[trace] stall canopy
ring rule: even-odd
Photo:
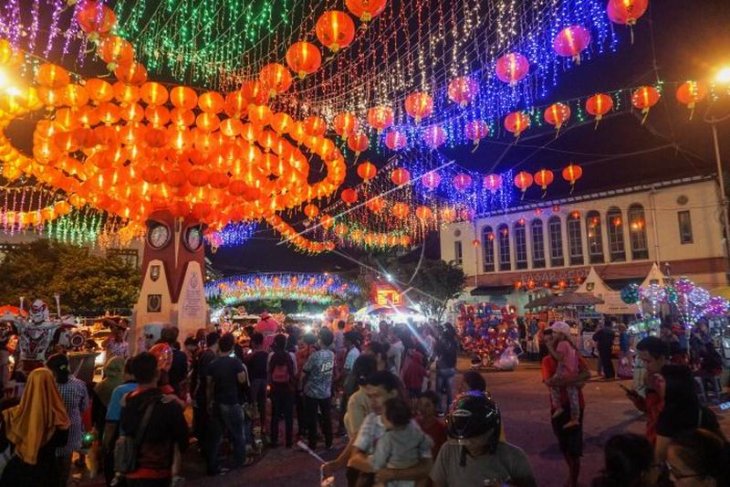
[[[660,269],[657,263],[653,263],[651,268],[647,276],[642,283],[640,287],[647,287],[653,284],[657,284],[660,286],[665,286],[665,278]]]
[[[605,301],[601,304],[597,304],[595,309],[598,313],[605,314],[635,314],[639,312],[637,305],[630,305],[623,302],[619,291],[615,291],[608,286],[598,274],[595,269],[591,267],[588,275],[583,283],[577,288],[576,293],[588,293]]]
[[[603,299],[597,297],[589,293],[584,293],[573,292],[560,295],[542,297],[534,300],[525,305],[525,308],[530,309],[545,307],[559,308],[560,307],[569,307],[590,306],[604,303]]]

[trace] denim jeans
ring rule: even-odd
[[[244,465],[246,452],[245,448],[244,427],[244,421],[243,412],[241,406],[237,404],[230,405],[220,404],[215,404],[213,408],[213,413],[209,423],[208,440],[208,444],[206,450],[206,455],[208,473],[216,473],[220,468],[218,457],[219,448],[225,431],[228,434],[233,445],[233,464],[235,468]]]
[[[317,437],[318,430],[317,425],[319,415],[318,412],[321,413],[321,425],[325,439],[325,447],[328,448],[332,446],[333,438],[331,416],[331,398],[319,399],[304,395],[304,414],[307,420],[307,429],[309,446],[312,450],[316,449]]]
[[[439,412],[447,412],[452,402],[453,388],[453,382],[456,371],[455,368],[438,368],[436,375],[436,391],[439,395]],[[446,401],[446,406],[444,410],[441,407],[445,395]]]

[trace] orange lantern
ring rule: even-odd
[[[107,69],[110,71],[114,71],[118,65],[125,63],[131,63],[134,59],[134,48],[129,42],[117,36],[108,36],[102,43],[99,49],[99,55],[102,60],[107,63]]]
[[[509,53],[502,56],[497,60],[495,68],[497,76],[500,80],[513,86],[526,77],[529,71],[529,61],[525,56],[519,53]]]
[[[134,85],[142,85],[147,79],[147,71],[143,64],[136,62],[120,64],[114,71],[115,77],[122,82]]]
[[[524,196],[527,190],[533,183],[533,177],[530,173],[525,171],[521,171],[515,176],[514,181],[515,186],[521,190],[522,194],[522,199],[524,199]]]
[[[255,105],[251,104],[248,108],[248,114],[250,122],[255,126],[262,127],[268,125],[273,115],[270,108],[266,105]]]
[[[401,202],[397,202],[392,206],[391,212],[396,218],[403,219],[407,218],[410,212],[410,207],[405,203]]]
[[[573,191],[576,181],[581,178],[583,173],[582,168],[578,165],[572,163],[565,167],[562,172],[562,176],[565,180],[569,182],[571,186],[571,195]]]
[[[377,169],[375,165],[369,162],[364,162],[359,164],[357,168],[357,172],[358,176],[366,182],[374,178],[377,173]]]
[[[341,196],[342,201],[349,205],[354,204],[358,199],[358,195],[357,191],[351,188],[347,188],[342,191]]]
[[[530,127],[530,118],[526,113],[522,112],[512,112],[505,117],[504,124],[505,129],[510,132],[513,133],[516,138],[519,138],[522,132]]]
[[[382,197],[374,197],[367,201],[365,205],[367,209],[376,214],[381,213],[385,208],[386,204]]]
[[[278,113],[274,114],[271,120],[271,127],[280,135],[288,133],[290,129],[294,122],[292,118],[287,113],[283,112]]]
[[[403,168],[395,168],[391,173],[391,180],[395,185],[400,186],[406,184],[410,181],[410,173],[407,169]]]
[[[327,127],[326,121],[322,118],[317,116],[309,116],[304,121],[305,125],[305,129],[308,135],[319,137],[323,136],[326,133]]]
[[[356,133],[347,138],[347,143],[348,147],[354,152],[355,152],[356,158],[363,152],[368,149],[369,144],[369,140],[367,136],[362,133]]]
[[[269,90],[270,96],[274,96],[286,92],[290,87],[292,83],[292,78],[288,69],[284,66],[278,63],[271,63],[264,66],[259,73],[259,79],[263,86]]]
[[[269,95],[267,91],[259,81],[246,81],[242,83],[240,91],[244,98],[250,103],[258,105],[265,103],[268,99]]]
[[[534,178],[534,182],[540,186],[543,191],[543,199],[545,196],[547,191],[547,187],[554,181],[554,173],[550,170],[546,169],[542,169],[535,173]]]
[[[198,101],[198,105],[201,110],[206,113],[212,114],[216,114],[222,112],[225,104],[225,101],[223,97],[220,93],[213,91],[209,91],[199,96]]]
[[[149,105],[164,105],[168,99],[168,91],[162,84],[155,82],[148,82],[143,84],[140,90],[141,98]]]
[[[85,88],[82,86],[72,84],[68,84],[64,89],[62,98],[65,104],[73,108],[77,108],[83,106],[88,102],[89,98],[88,94]]]
[[[544,118],[547,123],[554,126],[558,135],[562,125],[571,117],[571,111],[568,105],[561,103],[554,103],[547,108],[544,113]]]
[[[354,114],[350,112],[343,112],[338,114],[334,117],[333,124],[335,132],[341,137],[346,139],[357,131],[359,127],[359,124]]]
[[[422,119],[431,115],[433,111],[433,100],[431,96],[425,93],[420,92],[416,92],[407,96],[404,104],[406,112],[415,120],[417,125]]]
[[[407,139],[406,135],[399,131],[395,130],[392,130],[385,134],[385,144],[390,150],[397,151],[402,149],[407,146]]]
[[[97,104],[110,101],[114,96],[114,91],[112,85],[105,81],[97,78],[87,80],[85,87],[90,99]]]
[[[687,106],[690,111],[690,121],[693,117],[694,111],[696,104],[704,99],[708,93],[707,87],[703,83],[695,81],[687,81],[678,87],[676,94],[677,100],[681,103]]]
[[[368,23],[375,17],[379,15],[384,11],[387,1],[388,0],[346,0],[345,3],[348,10],[361,21],[364,23]]]
[[[369,125],[380,133],[384,130],[388,128],[393,124],[394,115],[392,108],[385,106],[375,106],[377,107],[370,108],[367,113],[367,120]]]
[[[68,71],[61,67],[50,63],[45,63],[40,65],[36,74],[36,81],[41,86],[53,89],[61,88],[67,86],[70,82],[70,77]]]
[[[319,209],[316,205],[312,204],[307,204],[304,208],[303,212],[310,220],[316,218],[319,214]]]
[[[354,39],[355,29],[354,23],[349,15],[344,12],[336,10],[331,10],[323,13],[317,21],[315,28],[315,32],[318,39],[322,44],[333,52],[337,52],[339,49],[347,47]]]
[[[473,78],[468,76],[454,78],[449,84],[447,92],[449,99],[463,107],[467,106],[477,95],[479,91],[479,86],[477,81]]]
[[[613,109],[613,99],[608,95],[599,93],[592,96],[586,101],[586,111],[595,117],[596,123],[595,127],[597,127],[599,122],[603,117],[606,114]]]
[[[290,69],[296,73],[300,79],[317,71],[321,65],[322,60],[320,50],[313,44],[304,41],[294,43],[288,50],[286,54],[286,61]]]
[[[433,212],[430,207],[424,206],[420,206],[416,209],[415,213],[416,217],[420,220],[424,222],[433,218]]]
[[[642,124],[645,122],[649,112],[652,107],[657,104],[661,96],[657,89],[652,86],[643,86],[634,91],[632,95],[632,103],[634,107],[640,110],[644,115],[642,120]]]

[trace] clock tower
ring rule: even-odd
[[[161,210],[152,214],[147,222],[147,229],[142,262],[142,283],[139,298],[134,309],[135,322],[134,347],[143,341],[142,330],[146,324],[173,324],[180,329],[181,340],[188,334],[194,334],[197,329],[206,327],[208,317],[204,289],[205,270],[203,236],[203,225],[189,217],[185,218],[174,217],[168,210]]]

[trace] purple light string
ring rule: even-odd
[[[39,0],[34,0],[31,10],[32,19],[29,37],[28,44],[29,48],[27,49],[31,52],[34,52],[38,31],[39,25],[39,11],[40,7]]]
[[[69,53],[71,41],[73,39],[76,37],[79,29],[78,24],[76,20],[78,14],[81,8],[85,5],[86,1],[79,1],[75,4],[72,16],[72,20],[65,34],[65,39],[63,49],[63,55],[64,57]],[[85,45],[83,45],[79,52],[79,57],[83,59],[84,56],[80,54],[85,52]],[[56,0],[57,4],[63,4],[63,0]]]
[[[13,46],[17,47],[18,45],[22,29],[20,14],[20,8],[18,0],[9,0],[6,6],[6,12],[8,35]]]
[[[58,27],[58,23],[61,13],[65,7],[63,0],[54,0],[53,9],[51,16],[51,22],[48,39],[46,47],[44,51],[44,57],[48,57],[49,54],[53,47],[54,41],[59,31]],[[72,25],[75,24],[72,20]]]

